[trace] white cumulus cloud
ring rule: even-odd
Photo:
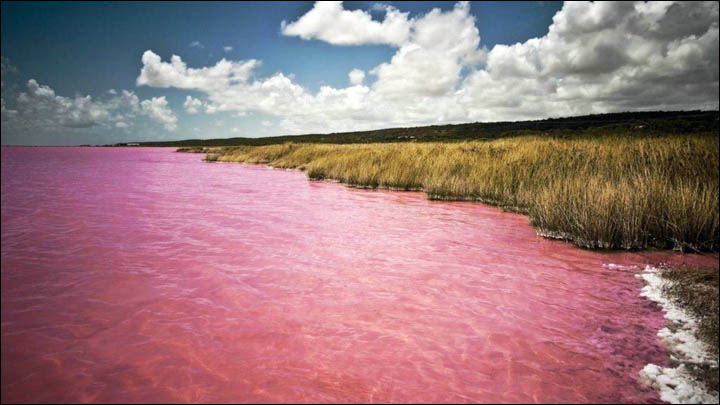
[[[365,73],[363,70],[359,69],[353,69],[349,74],[349,80],[352,85],[359,85],[363,83],[365,77]]]
[[[140,104],[143,113],[155,121],[161,124],[169,131],[173,131],[177,129],[177,124],[178,118],[169,107],[165,96],[155,97],[148,100],[143,100]]]
[[[52,127],[58,126],[72,128],[87,128],[99,125],[108,125],[132,115],[138,111],[138,98],[134,93],[126,91],[107,100],[95,100],[90,96],[83,96],[67,97],[56,95],[53,89],[48,86],[40,85],[35,79],[30,79],[27,83],[27,92],[23,92],[18,95],[16,109],[17,109],[16,118],[22,121],[22,123],[29,126]]]
[[[258,66],[259,62],[253,59],[241,62],[228,61],[224,58],[211,67],[206,67],[198,69],[188,68],[179,56],[173,55],[169,63],[162,61],[160,56],[149,50],[142,55],[143,67],[140,74],[136,80],[136,84],[140,86],[145,85],[164,88],[172,87],[184,89],[195,89],[205,91],[212,91],[224,89],[237,84],[246,82],[251,76],[253,67]]]
[[[186,112],[190,114],[195,114],[200,113],[204,106],[204,103],[199,99],[194,98],[191,96],[187,96],[183,106]]]
[[[116,91],[108,91],[110,98],[96,99],[88,95],[69,97],[58,95],[50,86],[39,84],[34,78],[26,82],[27,90],[18,94],[14,109],[7,108],[6,100],[2,97],[2,115],[3,127],[13,131],[33,129],[57,129],[64,128],[77,129],[97,127],[109,129],[114,128],[128,128],[142,115],[162,124],[167,130],[174,130],[177,126],[177,117],[169,108],[164,97],[141,101],[134,92],[126,90]]]
[[[305,14],[296,21],[289,23],[281,22],[281,30],[284,35],[291,36],[298,36],[303,39],[318,39],[332,44],[340,45],[386,44],[398,46],[405,42],[409,34],[410,24],[407,13],[402,13],[398,9],[389,6],[385,8],[386,14],[382,22],[374,21],[369,13],[361,10],[352,11],[344,9],[341,1],[317,1],[309,12]]]
[[[296,83],[290,73],[277,73],[268,77],[258,77],[252,73],[259,63],[255,60],[231,61],[223,59],[213,66],[189,69],[179,56],[173,55],[167,62],[150,50],[144,53],[137,84],[155,87],[171,87],[202,92],[204,100],[186,98],[185,109],[189,112],[233,111],[239,114],[260,112],[277,118],[280,127],[289,133],[347,131],[385,127],[477,121],[536,119],[547,117],[634,110],[718,109],[718,2],[670,2],[566,3],[554,17],[546,35],[512,45],[496,45],[491,50],[483,46],[469,3],[459,2],[449,11],[434,10],[412,18],[392,7],[382,6],[386,13],[383,22],[373,20],[368,11],[344,9],[341,3],[316,3],[310,11],[293,22],[281,24],[282,33],[339,45],[384,44],[397,48],[392,58],[369,71],[377,80],[365,86],[365,72],[359,69],[350,72],[348,88],[323,87],[312,93]]]

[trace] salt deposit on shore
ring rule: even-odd
[[[647,284],[642,290],[641,295],[661,305],[665,314],[668,324],[658,332],[658,335],[667,346],[670,354],[670,366],[664,367],[653,364],[649,364],[640,371],[641,379],[659,391],[663,400],[672,403],[719,403],[718,392],[709,392],[700,381],[693,377],[687,366],[700,364],[718,366],[718,359],[713,356],[706,345],[695,336],[694,331],[697,325],[697,319],[692,315],[677,305],[664,293],[663,289],[670,281],[663,279],[660,269],[649,266],[643,272],[638,274]]]

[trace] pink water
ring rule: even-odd
[[[661,261],[717,264],[718,256],[682,256],[671,253],[597,253],[538,237],[525,216],[474,203],[428,201],[422,193],[356,190],[333,183],[308,181],[303,173],[236,164],[207,164],[200,155],[175,153],[169,149],[111,148],[2,148],[2,402],[659,402],[658,396],[636,378],[645,363],[665,363],[666,351],[655,336],[663,321],[659,308],[638,296],[642,285],[632,269],[607,268],[609,263],[640,267]]]

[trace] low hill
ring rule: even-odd
[[[399,142],[417,141],[422,142],[453,141],[490,139],[527,134],[545,134],[559,136],[571,136],[579,131],[584,132],[591,129],[606,129],[615,132],[637,132],[648,133],[659,132],[688,133],[712,131],[718,131],[719,111],[655,111],[653,112],[629,112],[602,114],[528,121],[477,123],[382,129],[367,131],[254,138],[244,138],[192,139],[176,141],[131,143],[116,144],[115,146],[223,146],[280,144],[285,142],[306,143],[332,143],[336,144],[351,143]]]

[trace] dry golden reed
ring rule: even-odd
[[[207,155],[208,161],[263,163],[276,167],[302,169],[313,179],[335,179],[353,186],[389,188],[407,190],[423,190],[432,199],[483,201],[528,214],[543,235],[571,240],[583,247],[632,249],[652,247],[707,251],[718,251],[718,134],[646,136],[611,136],[568,138],[531,136],[453,143],[298,144],[289,143],[254,147],[249,146],[225,147]]]

